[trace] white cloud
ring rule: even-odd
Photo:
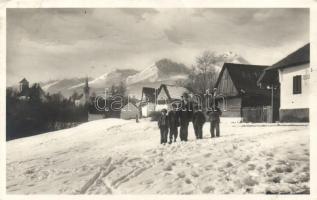
[[[112,68],[125,68],[130,67],[139,69],[153,63],[158,59],[167,57],[191,66],[196,55],[207,49],[214,51],[233,51],[243,56],[252,63],[259,64],[270,64],[281,57],[281,52],[298,47],[309,41],[309,14],[307,9],[169,9],[164,9],[8,9],[7,26],[8,83],[14,83],[21,77],[27,76],[31,81],[39,81],[51,78],[60,78],[72,76],[85,76],[88,72],[95,76],[108,71]],[[96,66],[94,72],[89,71],[92,65]]]

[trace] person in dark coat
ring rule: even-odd
[[[172,104],[172,111],[171,109],[168,113],[169,127],[169,139],[170,139],[169,143],[172,143],[173,140],[175,143],[178,136],[178,128],[180,123],[179,122],[179,115],[177,111],[176,111],[177,109],[175,104]]]
[[[203,135],[203,130],[202,132],[203,126],[205,122],[206,121],[205,116],[201,109],[200,110],[199,106],[195,106],[195,109],[193,115],[193,123],[196,139],[202,139]]]
[[[181,141],[187,141],[188,139],[188,130],[189,122],[191,121],[193,109],[192,106],[192,104],[189,100],[189,96],[187,93],[183,93],[181,104],[179,112],[180,120],[180,137]]]
[[[209,117],[210,123],[210,131],[212,139],[214,137],[215,137],[214,131],[216,130],[216,137],[219,137],[220,135],[220,129],[219,125],[220,121],[220,117],[222,113],[220,109],[217,107],[212,108],[210,111],[207,112],[207,113]]]
[[[167,110],[166,109],[162,109],[160,118],[159,118],[158,122],[158,126],[160,130],[161,138],[161,144],[165,144],[167,143],[167,139],[169,126],[169,122],[167,114]]]

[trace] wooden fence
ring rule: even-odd
[[[258,122],[270,123],[273,121],[272,118],[272,110],[271,106],[263,106],[259,107],[245,107],[241,109],[241,113],[243,120],[243,122],[255,122],[260,123]]]

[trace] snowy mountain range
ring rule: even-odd
[[[186,80],[191,70],[183,64],[175,62],[169,59],[162,59],[143,69],[144,70],[139,71],[132,69],[116,69],[100,76],[96,78],[89,78],[89,86],[92,92],[97,92],[95,93],[103,92],[105,88],[110,87],[113,85],[118,85],[121,81],[127,85],[127,90],[129,94],[138,97],[142,94],[141,93],[142,87],[159,87],[160,84],[174,84],[181,81]],[[46,83],[41,84],[43,89],[47,92],[52,93],[61,92],[64,96],[69,97],[74,91],[81,93],[84,86],[85,78],[75,78],[73,79],[67,79],[51,81]],[[231,52],[227,52],[216,55],[217,61],[214,67],[220,71],[220,70],[224,62],[247,64],[249,63],[242,57],[235,53]]]
[[[84,82],[86,78],[82,77],[83,78],[79,78],[75,77],[77,78],[70,78],[58,80],[53,80],[46,82],[40,83],[41,86],[44,91],[50,93],[50,94],[59,93],[59,92],[65,96],[65,97],[69,97],[75,91],[69,89],[70,86],[77,85],[83,83],[85,83]],[[88,79],[91,80],[91,78]]]
[[[89,87],[94,88],[103,88],[108,86],[117,85],[121,82],[125,82],[128,77],[137,73],[138,73],[138,71],[131,69],[125,69],[121,70],[117,69],[115,70],[104,74],[88,82],[89,83]],[[70,90],[84,87],[84,83],[82,83],[69,87]]]
[[[146,68],[140,72],[134,75],[128,77],[126,81],[128,85],[142,83],[147,83],[162,82],[172,80],[177,80],[186,78],[189,73],[189,69],[183,64],[174,62],[168,59],[163,59]]]

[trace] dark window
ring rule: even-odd
[[[301,94],[301,75],[296,75],[298,76],[294,76],[293,79],[293,94]]]

